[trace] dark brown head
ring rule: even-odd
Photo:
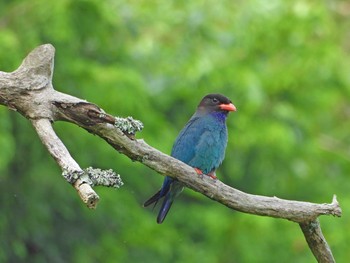
[[[236,111],[236,108],[228,98],[220,94],[207,94],[201,101],[198,106],[198,111],[203,112],[219,112],[221,111],[227,113],[231,111]]]

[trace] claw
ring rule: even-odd
[[[207,174],[205,174],[214,180],[215,180],[217,179],[215,171],[213,171]],[[194,168],[195,172],[199,175],[200,178],[203,178],[204,173],[198,168]]]
[[[201,178],[203,178],[203,173],[200,169],[196,168],[194,168],[195,172],[198,174],[199,178],[203,179]]]
[[[195,172],[199,175],[203,175],[203,173],[200,169],[196,168],[194,168]]]
[[[217,178],[215,171],[213,171],[209,173],[208,176],[214,180],[218,179]]]

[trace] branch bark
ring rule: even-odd
[[[119,152],[126,155],[132,160],[140,162],[161,174],[171,176],[182,182],[188,187],[228,207],[245,213],[286,219],[298,223],[302,230],[310,248],[318,261],[322,263],[335,262],[331,251],[322,233],[318,219],[319,215],[332,215],[340,217],[342,212],[335,196],[330,204],[320,204],[280,199],[276,197],[259,196],[245,193],[226,185],[219,180],[215,181],[208,177],[199,177],[193,169],[180,161],[169,156],[148,145],[143,139],[134,139],[134,134],[143,128],[142,123],[129,117],[125,119],[112,116],[106,113],[96,105],[72,96],[55,91],[52,85],[52,81],[54,54],[54,46],[47,44],[38,47],[29,54],[18,69],[11,73],[0,72],[0,104],[7,106],[10,110],[15,110],[31,121],[39,137],[62,170],[66,180],[75,187],[84,203],[91,208],[95,208],[99,198],[91,187],[97,184],[117,187],[122,184],[120,178],[110,171],[94,170],[83,170],[71,156],[65,146],[54,131],[51,123],[59,120],[71,122],[102,138]]]
[[[80,197],[83,201],[90,208],[95,208],[99,199],[99,197],[92,188],[86,179],[83,178],[84,172],[80,167],[76,161],[72,158],[69,152],[63,143],[59,138],[54,131],[50,122],[48,119],[42,118],[44,119],[35,119],[31,121],[38,135],[42,142],[47,148],[49,152],[64,172],[64,176],[71,175],[77,175],[76,181],[71,179],[73,176],[65,179],[71,183],[77,191]]]
[[[332,252],[326,241],[326,240],[323,235],[320,224],[318,219],[308,222],[300,223],[300,226],[307,242],[311,250],[318,262],[335,262]]]

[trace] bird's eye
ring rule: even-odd
[[[214,98],[211,100],[215,103],[218,103],[220,101],[216,98]]]

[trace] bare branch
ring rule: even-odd
[[[24,60],[18,69],[11,73],[0,72],[0,103],[8,107],[9,109],[17,111],[31,121],[39,137],[48,150],[51,155],[62,169],[62,174],[65,179],[74,186],[83,202],[90,208],[95,208],[100,198],[91,187],[100,184],[112,186],[118,186],[122,185],[120,178],[113,173],[104,171],[98,169],[93,171],[83,170],[71,156],[69,152],[54,131],[51,122],[65,118],[63,109],[66,107],[72,107],[75,111],[74,119],[79,126],[79,121],[86,125],[94,125],[95,121],[101,118],[100,122],[109,122],[114,124],[116,120],[113,116],[102,114],[97,118],[91,118],[91,123],[84,117],[89,113],[92,117],[94,111],[102,112],[97,106],[75,97],[55,91],[52,86],[52,81],[54,54],[55,51],[53,46],[48,44],[40,46],[32,51]],[[60,105],[59,111],[55,105]],[[75,122],[72,119],[67,121]]]
[[[143,140],[132,140],[119,131],[112,126],[104,124],[101,124],[89,127],[85,126],[84,128],[97,135],[103,138],[111,145],[119,151],[132,159],[142,163],[161,174],[173,177],[184,183],[188,187],[205,195],[210,198],[238,211],[253,214],[287,219],[298,223],[313,220],[322,215],[330,215],[341,216],[341,210],[338,203],[335,198],[331,204],[318,204],[306,202],[294,201],[286,200],[275,197],[268,197],[248,194],[226,185],[218,180],[214,180],[209,177],[199,177],[193,168],[172,157],[165,154],[150,146]]]
[[[300,222],[300,226],[307,242],[312,252],[318,261],[319,262],[335,263],[335,260],[332,253],[330,248],[324,237],[321,229],[320,224],[318,219],[309,222],[301,223]]]
[[[320,204],[280,199],[276,197],[259,196],[245,193],[226,185],[219,180],[215,181],[208,177],[199,177],[193,169],[180,161],[169,156],[148,145],[143,139],[135,140],[134,134],[143,128],[142,123],[129,117],[125,119],[112,116],[106,113],[96,105],[72,96],[55,91],[52,86],[54,51],[53,45],[41,45],[31,52],[25,59],[19,69],[11,73],[0,72],[0,104],[4,105],[19,112],[31,121],[41,140],[63,171],[63,175],[75,188],[84,202],[91,208],[95,208],[99,198],[91,187],[95,185],[101,185],[119,187],[122,183],[119,176],[112,171],[104,171],[97,169],[90,169],[82,170],[72,157],[53,129],[51,123],[55,121],[61,120],[73,123],[99,136],[121,153],[127,155],[130,159],[140,162],[161,174],[173,177],[184,183],[188,187],[230,208],[243,212],[258,215],[286,219],[299,224],[312,251],[319,262],[324,263],[335,262],[330,249],[323,235],[317,218],[321,215],[328,215],[341,216],[342,212],[335,195],[331,204]]]
[[[31,120],[32,123],[38,135],[42,142],[46,147],[51,155],[56,161],[61,168],[63,172],[64,177],[72,184],[77,191],[82,200],[87,204],[89,208],[95,208],[99,199],[99,197],[91,187],[87,180],[83,180],[84,171],[80,167],[76,162],[71,156],[69,152],[65,146],[55,133],[49,120],[45,119],[39,119],[37,120]]]

